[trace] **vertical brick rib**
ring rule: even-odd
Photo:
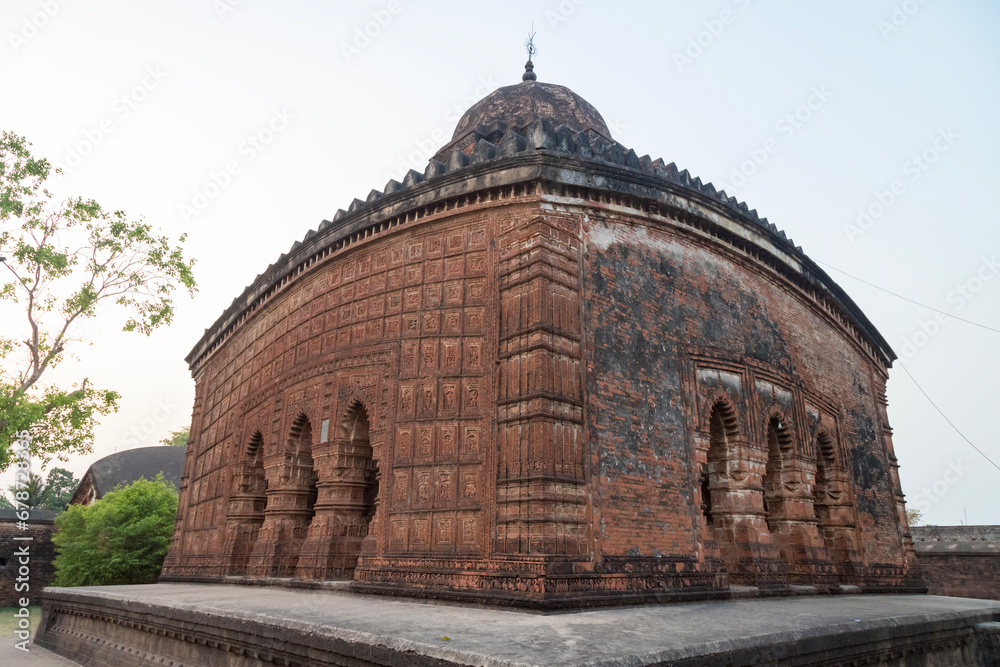
[[[579,321],[578,257],[579,241],[538,218],[501,239],[499,282],[501,312],[498,357],[501,372],[498,418],[500,461],[498,468],[497,551],[502,554],[578,555],[586,552],[585,505],[586,499],[582,444],[582,386],[581,335]]]

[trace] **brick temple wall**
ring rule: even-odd
[[[208,363],[198,379],[192,431],[195,445],[189,448],[175,542],[165,568],[167,574],[222,576],[237,573],[222,557],[227,547],[227,517],[234,513],[230,496],[243,481],[240,470],[254,433],[260,433],[267,489],[273,491],[284,482],[288,433],[297,418],[306,417],[312,430],[318,508],[341,501],[336,483],[344,453],[334,452],[351,405],[362,404],[370,424],[369,440],[383,493],[367,552],[371,557],[396,554],[451,561],[485,555],[490,521],[484,519],[492,482],[482,472],[489,436],[486,407],[493,404],[493,385],[483,372],[494,365],[495,345],[486,346],[484,337],[493,318],[487,250],[497,220],[485,212],[470,212],[362,243],[296,281],[236,333]],[[345,573],[315,563],[311,578],[334,578]],[[325,537],[313,528],[312,541],[321,544],[348,527],[330,525]],[[228,530],[267,531],[268,521],[258,525],[230,526]],[[281,546],[276,533],[270,533],[270,553]],[[292,539],[311,539],[303,530]]]
[[[51,583],[55,576],[54,560],[55,548],[51,540],[54,530],[53,518],[38,519],[32,518],[22,524],[16,519],[14,510],[1,510],[0,515],[0,608],[19,606],[21,598],[29,598],[29,605],[38,605],[43,588]],[[27,568],[26,577],[22,567]]]
[[[698,450],[699,438],[707,450],[712,407],[721,401],[733,407],[745,453],[736,465],[749,471],[751,486],[761,486],[768,465],[768,422],[778,415],[791,440],[778,474],[784,474],[783,522],[770,515],[763,521],[744,521],[734,529],[748,531],[737,559],[762,558],[761,549],[777,562],[776,581],[788,581],[788,560],[834,560],[827,549],[837,549],[835,522],[816,515],[817,436],[827,435],[833,455],[829,466],[847,480],[847,516],[838,522],[855,539],[849,550],[855,575],[864,559],[870,573],[892,571],[901,577],[906,568],[906,527],[896,509],[899,494],[884,408],[885,373],[834,325],[832,316],[775,281],[747,258],[717,251],[693,236],[617,214],[591,214],[587,239],[588,389],[588,434],[599,450],[594,486],[600,532],[600,551],[606,558],[696,556],[707,523],[700,506],[698,463],[705,464],[705,453]],[[755,493],[741,499],[737,511],[765,516],[764,494]],[[798,583],[823,583],[834,570],[823,567],[807,568]],[[743,577],[739,583],[767,585],[766,573]],[[690,454],[692,432],[697,442],[693,458]]]
[[[556,600],[577,604],[726,596],[731,584],[780,589],[794,583],[833,591],[844,585],[870,590],[919,590],[885,406],[886,368],[855,328],[817,292],[780,276],[774,263],[734,250],[727,240],[619,197],[537,181],[423,205],[419,216],[400,204],[398,214],[324,252],[264,295],[262,305],[233,321],[231,333],[195,361],[196,397],[176,529],[163,580],[278,577],[312,580],[351,579],[362,590],[535,604]]]
[[[915,551],[930,594],[985,599],[1000,600],[1000,526],[981,525],[977,526],[921,526],[912,528]]]

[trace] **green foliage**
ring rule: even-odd
[[[57,553],[55,561],[57,575],[53,585],[66,586],[139,584],[156,582],[169,546],[178,506],[178,492],[160,475],[153,481],[141,479],[123,488],[117,488],[90,506],[72,505],[56,519],[57,531],[53,538]]]
[[[161,444],[168,446],[187,446],[190,433],[190,428],[186,426],[183,428],[173,431],[165,438],[160,441]]]
[[[117,411],[118,392],[93,389],[85,380],[80,387],[67,390],[52,386],[27,391],[23,391],[0,375],[0,470],[6,469],[11,462],[10,444],[18,431],[31,431],[30,451],[33,460],[44,466],[65,454],[91,451],[93,432],[99,415],[106,415]]]
[[[39,475],[35,473],[30,473],[26,482],[19,484],[16,482],[8,487],[8,492],[12,498],[17,499],[16,507],[25,506],[29,508],[37,508],[45,489],[45,483],[43,478]]]
[[[74,477],[71,472],[63,468],[55,467],[49,471],[46,480],[45,486],[40,499],[40,508],[60,512],[67,507],[78,485],[80,480]]]
[[[16,507],[26,507],[34,509],[45,509],[60,512],[66,508],[79,482],[70,471],[56,467],[49,471],[46,479],[35,473],[30,473],[27,481],[19,486],[16,482],[8,487],[9,498],[17,499]],[[5,496],[0,495],[0,508],[15,508],[14,504]]]
[[[47,160],[32,157],[27,139],[6,131],[0,138],[0,257],[0,298],[16,303],[25,313],[24,330],[11,337],[0,336],[0,472],[10,466],[10,446],[17,431],[31,431],[33,457],[44,465],[53,457],[64,459],[66,454],[91,452],[96,419],[117,409],[118,392],[90,387],[85,378],[67,388],[45,384],[42,379],[65,358],[66,346],[74,342],[74,327],[82,320],[95,317],[102,307],[114,305],[125,313],[124,330],[149,334],[158,327],[171,324],[174,312],[172,296],[178,286],[193,294],[197,287],[192,273],[193,261],[185,260],[181,245],[172,245],[167,236],[157,235],[149,224],[118,211],[106,210],[94,200],[77,197],[56,203],[44,184],[55,171]]]

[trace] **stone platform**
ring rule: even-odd
[[[336,590],[312,590],[203,584],[168,583],[142,586],[47,588],[43,598],[43,616],[36,643],[82,664],[137,667],[141,665],[182,666],[433,665],[526,666],[761,665],[1000,665],[1000,602],[928,596],[868,595],[758,599],[617,608],[561,614],[542,614],[363,596]]]

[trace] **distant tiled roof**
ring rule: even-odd
[[[84,478],[91,475],[98,499],[119,485],[128,485],[143,477],[148,480],[153,480],[161,471],[166,482],[178,489],[183,471],[186,447],[174,446],[152,446],[123,451],[105,457],[92,464]]]

